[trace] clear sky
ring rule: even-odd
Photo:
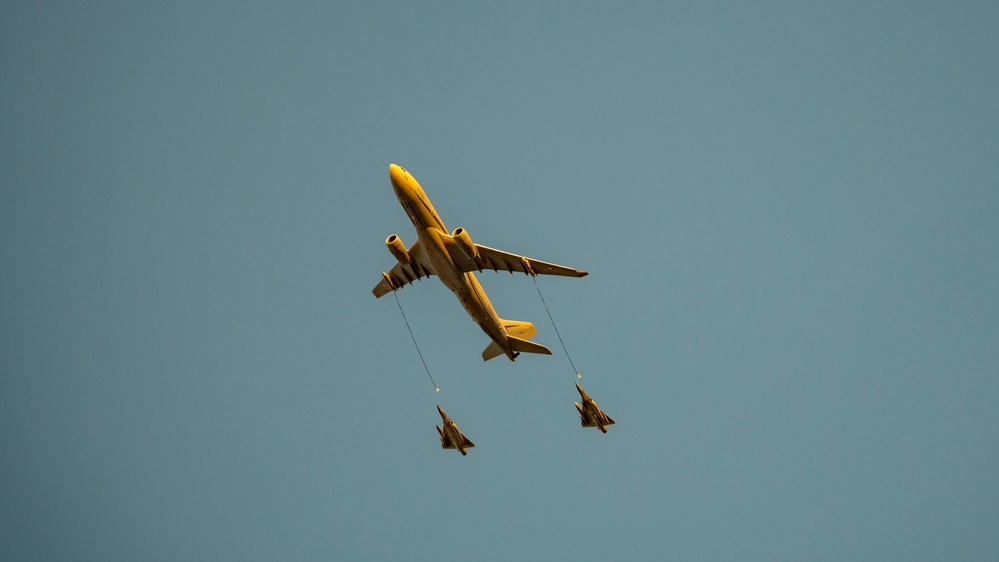
[[[997,560],[999,552],[999,3],[965,2],[688,3],[506,2],[491,8],[454,3],[3,3],[0,17],[0,558],[7,560]],[[478,243],[590,271],[586,279],[542,278],[538,281],[585,388],[617,422],[606,435],[579,426],[573,372],[529,276],[487,272],[478,276],[502,318],[532,321],[554,355],[480,361],[487,339],[438,280],[424,280],[398,294],[440,393],[434,393],[392,296],[375,300],[369,291],[395,262],[382,241],[394,232],[410,245],[416,236],[388,183],[388,163],[402,164],[419,180],[449,228],[464,226]],[[466,458],[438,446],[439,403],[477,446]]]

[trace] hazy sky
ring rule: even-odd
[[[19,560],[997,560],[999,556],[999,6],[996,2],[504,3],[492,9],[455,3],[68,3],[5,3],[0,18],[0,559]],[[477,243],[590,271],[586,279],[540,278],[539,284],[586,389],[617,422],[606,435],[579,426],[573,373],[530,277],[487,272],[478,276],[502,318],[532,321],[554,355],[480,361],[488,340],[436,278],[397,294],[441,393],[434,393],[392,296],[376,300],[369,291],[395,262],[382,241],[393,232],[410,245],[416,236],[388,181],[388,163],[402,164],[419,180],[449,228],[464,226]],[[477,446],[465,457],[439,447],[439,403]]]

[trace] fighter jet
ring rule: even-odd
[[[583,404],[576,402],[575,406],[581,417],[581,427],[598,427],[603,433],[607,433],[607,426],[615,423],[613,419],[603,413],[594,400],[590,399],[587,394],[577,382],[576,387],[581,397]]]
[[[438,404],[437,408],[442,418],[444,427],[435,426],[440,436],[442,448],[447,449],[458,449],[463,456],[467,454],[466,449],[475,447],[474,443],[467,439],[458,429],[457,425],[451,421],[447,414],[442,409]]]
[[[397,197],[416,229],[417,240],[407,249],[397,234],[390,235],[385,242],[397,262],[388,273],[382,272],[382,280],[371,290],[377,298],[422,278],[436,275],[447,288],[453,292],[467,312],[492,341],[481,354],[484,362],[504,353],[512,362],[522,352],[551,355],[551,351],[543,345],[528,340],[538,332],[531,322],[499,319],[473,272],[485,269],[499,271],[520,272],[534,276],[541,274],[575,277],[585,277],[587,272],[509,253],[473,243],[467,231],[460,226],[450,234],[415,178],[402,167],[392,164],[389,167],[390,180]]]

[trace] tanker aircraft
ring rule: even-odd
[[[390,179],[397,198],[416,228],[417,240],[407,249],[397,234],[390,235],[385,242],[397,262],[388,273],[382,272],[382,280],[371,290],[377,298],[422,278],[436,275],[447,288],[453,292],[467,312],[492,341],[481,354],[485,362],[504,353],[512,362],[521,352],[551,355],[551,351],[543,345],[528,340],[538,332],[531,322],[500,319],[473,272],[485,269],[497,271],[520,272],[534,276],[541,274],[574,277],[585,277],[587,272],[509,253],[473,243],[467,231],[460,226],[450,234],[416,179],[402,167],[392,164],[388,167]]]

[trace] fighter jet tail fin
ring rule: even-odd
[[[440,436],[441,445],[443,449],[454,449],[456,448],[455,444],[451,441],[443,431],[440,426],[435,426]]]

